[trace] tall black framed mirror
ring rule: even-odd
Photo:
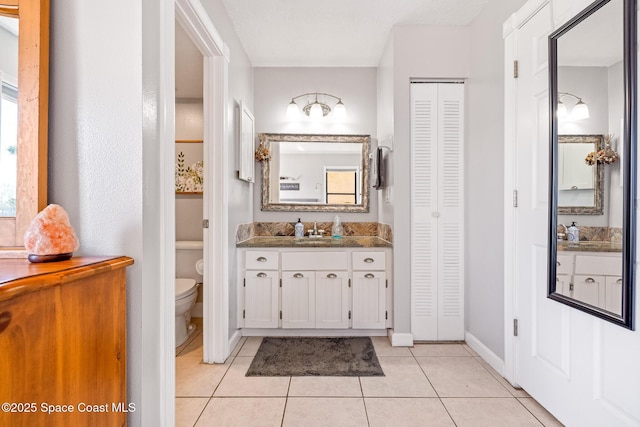
[[[550,141],[548,297],[559,302],[627,328],[634,329],[635,255],[636,217],[635,210],[636,185],[637,69],[637,49],[636,0],[597,0],[549,36]]]

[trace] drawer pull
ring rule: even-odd
[[[267,274],[263,272],[261,272],[257,274],[257,278],[258,277],[262,278],[267,277]]]
[[[618,279],[617,278],[616,284],[622,284],[622,278]]]
[[[328,273],[326,277],[330,279],[334,279],[338,276],[337,275],[333,273]]]
[[[585,283],[595,283],[595,280],[594,279],[589,277],[589,279],[588,277],[585,281]]]
[[[9,325],[11,322],[12,316],[10,312],[4,312],[0,313],[0,333],[4,331]]]
[[[258,257],[257,260],[259,262],[265,262],[268,260],[264,257]]]
[[[296,273],[292,276],[295,278],[302,278],[305,276],[301,273]]]
[[[366,273],[364,277],[370,279],[375,277],[374,274],[370,273]]]
[[[374,259],[369,257],[367,258],[365,258],[364,261],[366,263],[373,263],[374,261]]]

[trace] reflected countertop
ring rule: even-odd
[[[294,248],[307,247],[312,248],[316,247],[325,248],[392,248],[392,243],[375,236],[345,236],[340,239],[334,239],[330,237],[316,238],[311,238],[307,237],[301,238],[297,238],[290,236],[263,236],[252,238],[235,244],[237,248],[287,247]]]
[[[622,252],[622,244],[608,241],[580,241],[576,243],[563,240],[557,242],[557,247],[558,251],[594,252]]]

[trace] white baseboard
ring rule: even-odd
[[[501,359],[472,334],[467,331],[465,333],[465,342],[486,362],[497,372],[498,372],[503,378],[505,374],[504,361]]]
[[[413,335],[410,333],[395,333],[393,329],[388,329],[388,336],[393,347],[413,347]]]
[[[191,316],[194,317],[198,317],[202,318],[203,316],[203,303],[201,302],[196,302],[194,306],[191,310]]]
[[[225,355],[225,361],[233,351],[240,341],[242,337],[242,330],[238,329],[236,329],[234,333],[232,335],[229,340],[229,353]]]
[[[370,336],[386,336],[386,330],[344,329],[268,329],[244,328],[241,330],[242,336],[259,336],[284,337],[293,336],[316,337],[337,337]]]

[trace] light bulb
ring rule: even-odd
[[[567,117],[568,113],[566,106],[561,102],[559,102],[557,106],[557,116],[559,119],[563,119]]]
[[[287,111],[287,118],[290,120],[295,120],[299,118],[300,114],[300,112],[297,104],[293,100],[288,104]]]
[[[346,109],[344,105],[340,99],[337,104],[334,106],[333,113],[336,119],[338,120],[342,120],[346,119]]]
[[[321,119],[323,116],[323,110],[321,105],[316,101],[310,108],[309,117],[313,119]]]
[[[572,119],[579,120],[589,118],[589,111],[587,105],[580,99],[578,103],[573,107],[572,113],[571,115]]]

